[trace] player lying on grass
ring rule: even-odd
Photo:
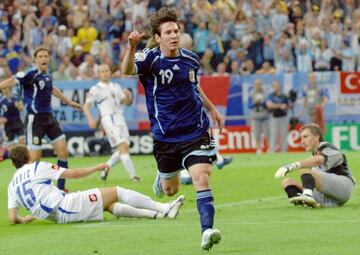
[[[69,179],[74,179],[84,177],[101,170],[105,167],[104,163],[91,167],[75,169],[66,169],[50,163],[42,162],[38,162],[30,163],[30,154],[28,149],[23,145],[14,145],[10,151],[10,157],[13,164],[17,169],[8,187],[8,218],[11,224],[16,224],[32,222],[35,218],[51,220],[59,223],[63,223],[87,221],[99,221],[103,220],[103,211],[105,210],[118,217],[150,218],[155,219],[167,217],[173,219],[177,216],[178,211],[184,201],[184,196],[180,196],[175,200],[169,203],[162,203],[154,201],[149,197],[137,192],[117,186],[116,187],[96,188],[67,194],[52,184],[52,181],[60,178]],[[20,216],[18,212],[20,206],[24,206],[32,215]]]
[[[301,184],[294,180],[286,178],[282,181],[282,185],[290,200],[290,202],[296,205],[304,205],[310,207],[330,207],[339,206],[348,201],[351,196],[355,183],[355,181],[348,166],[346,156],[340,150],[330,143],[323,141],[323,136],[322,131],[317,124],[312,123],[304,125],[300,130],[301,134],[301,142],[306,151],[312,152],[312,157],[301,161],[289,164],[278,169],[274,176],[277,178],[283,178],[287,173],[296,169],[301,169]]]

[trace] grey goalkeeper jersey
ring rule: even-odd
[[[319,145],[318,149],[312,154],[315,155],[321,155],[325,157],[325,161],[322,165],[315,167],[313,167],[313,170],[317,170],[335,174],[340,175],[344,175],[350,178],[355,184],[355,180],[347,163],[347,160],[345,155],[335,146],[334,145],[327,142],[321,142]]]

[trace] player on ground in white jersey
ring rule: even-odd
[[[107,178],[108,168],[110,169],[121,160],[128,174],[131,181],[139,181],[140,179],[137,175],[129,154],[129,131],[123,115],[123,105],[130,105],[132,102],[132,96],[129,90],[121,88],[120,84],[110,82],[111,74],[109,66],[104,64],[99,67],[99,77],[100,81],[90,89],[85,103],[83,109],[87,117],[90,128],[96,128],[96,122],[92,116],[91,111],[91,107],[95,102],[100,112],[102,126],[104,129],[112,148],[117,148],[117,150],[106,163],[108,167],[107,169],[102,172],[101,176],[104,181]]]
[[[162,203],[154,201],[149,197],[135,191],[129,190],[118,186],[102,188],[96,188],[67,194],[52,184],[52,181],[60,178],[69,179],[74,179],[84,177],[101,170],[105,167],[104,163],[91,167],[75,169],[66,169],[50,163],[42,162],[38,162],[30,163],[30,154],[28,149],[23,145],[14,145],[9,153],[13,164],[17,169],[8,187],[8,218],[10,223],[15,224],[25,223],[33,221],[35,218],[51,220],[59,223],[63,223],[87,221],[98,221],[103,220],[103,211],[105,210],[118,217],[150,218],[155,219],[167,217],[173,219],[175,218],[184,200],[184,196],[180,196],[175,200],[169,203]],[[22,205],[29,211],[31,215],[24,216],[20,216],[18,211]]]

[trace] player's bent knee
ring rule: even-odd
[[[306,174],[311,174],[314,172],[312,170],[308,169],[301,169],[300,171],[301,175]]]
[[[296,186],[297,184],[298,183],[294,180],[289,178],[284,178],[281,182],[282,187],[285,188],[288,186],[292,186],[292,185]]]

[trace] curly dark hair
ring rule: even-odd
[[[175,22],[179,26],[180,20],[179,22],[178,16],[174,8],[163,7],[158,11],[156,13],[152,14],[150,18],[151,30],[152,36],[156,36],[154,35],[156,34],[160,36],[161,32],[160,29],[160,25],[166,22]]]

